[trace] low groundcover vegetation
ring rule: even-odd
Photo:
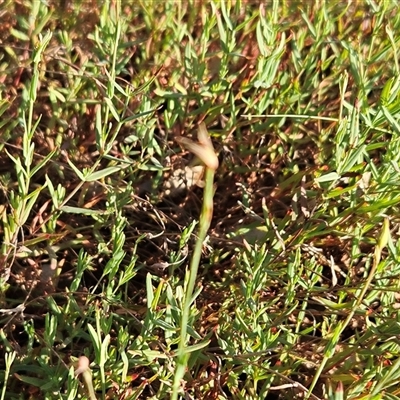
[[[11,399],[400,399],[400,219],[400,70],[399,65],[400,15],[395,1],[274,1],[73,1],[5,0],[0,7],[0,279],[0,400]]]

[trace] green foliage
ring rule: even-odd
[[[398,56],[400,17],[394,2],[270,2],[258,4],[243,1],[181,2],[67,2],[63,4],[30,0],[2,4],[0,72],[0,266],[0,385],[1,399],[143,399],[263,399],[268,397],[319,399],[398,399],[399,257],[400,78]],[[189,137],[200,129],[199,142]]]

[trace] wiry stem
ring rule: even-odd
[[[200,144],[194,143],[186,139],[181,141],[187,148],[198,156],[205,163],[205,183],[202,208],[200,218],[199,230],[188,273],[188,281],[185,292],[184,303],[180,331],[180,340],[177,355],[177,362],[174,379],[172,400],[177,400],[179,391],[181,387],[181,381],[184,376],[190,352],[187,351],[187,330],[189,321],[190,309],[193,300],[192,298],[194,289],[196,282],[197,274],[201,258],[203,244],[205,240],[211,223],[213,211],[214,181],[214,177],[215,171],[218,165],[218,159],[214,151],[205,126],[201,125],[199,129],[199,138]]]

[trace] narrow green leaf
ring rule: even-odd
[[[189,353],[197,351],[202,349],[206,347],[207,347],[210,342],[210,340],[206,341],[204,341],[194,345],[188,346],[185,349],[186,353]]]
[[[23,32],[20,31],[13,28],[10,28],[10,32],[13,36],[22,41],[28,42],[30,41],[30,37]]]
[[[117,122],[120,122],[120,117],[115,107],[110,98],[106,97],[104,99],[108,106],[110,111],[112,114],[114,118]]]
[[[394,77],[388,79],[384,85],[382,90],[380,98],[382,106],[386,107],[387,105],[388,107],[389,103],[391,91],[392,86],[394,81]]]
[[[154,297],[152,281],[152,277],[150,273],[149,272],[146,276],[146,296],[148,307],[152,307],[151,306],[153,303]]]
[[[102,116],[101,112],[102,112],[101,107],[97,107],[96,111],[95,120],[95,130],[96,142],[98,150],[102,153],[104,152],[105,141],[106,139],[104,136],[102,126]]]
[[[62,208],[61,206],[61,211],[68,213],[76,214],[89,215],[98,215],[105,214],[105,211],[88,209],[78,207],[68,206],[63,206]]]
[[[93,326],[89,323],[87,326],[89,331],[89,333],[92,339],[92,342],[94,346],[95,352],[97,356],[100,356],[101,342],[99,337],[96,331]]]
[[[72,163],[68,157],[67,160],[67,161],[69,165],[73,170],[79,178],[81,181],[85,181],[85,178],[81,171]]]
[[[124,167],[120,166],[117,166],[119,167],[108,167],[104,169],[94,172],[87,176],[85,180],[88,182],[96,181],[106,177],[116,172],[118,172]]]
[[[107,334],[104,339],[101,345],[100,355],[99,366],[104,366],[106,362],[108,359],[108,347],[110,343],[111,338],[109,334]]]
[[[47,381],[45,380],[40,379],[23,375],[18,375],[20,374],[15,373],[16,378],[20,380],[20,381],[36,387],[41,387],[47,383]]]
[[[48,154],[33,168],[32,169],[30,173],[30,177],[31,177],[45,165],[53,156],[57,151],[57,149],[55,149]]]
[[[156,111],[157,111],[157,109],[154,109],[146,111],[136,114],[135,114],[126,118],[122,121],[122,125],[123,124],[130,121],[135,120],[142,117],[147,115],[152,114]]]
[[[316,182],[320,183],[336,181],[336,180],[340,179],[341,176],[336,172],[330,172],[330,173],[323,175],[315,179]]]
[[[390,237],[390,226],[389,219],[387,218],[385,218],[383,224],[382,229],[378,242],[377,246],[381,252],[387,245]]]
[[[43,188],[45,188],[46,184],[42,185],[44,186],[39,187],[32,192],[27,195],[25,199],[26,203],[25,208],[20,220],[21,224],[25,224],[33,207],[37,202],[37,199],[39,195]]]

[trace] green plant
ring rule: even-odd
[[[395,3],[279,2],[256,4],[249,2],[103,2],[101,6],[81,1],[65,4],[23,0],[2,4],[0,34],[0,229],[2,239],[0,260],[0,362],[1,400],[26,398],[219,399],[297,398],[332,399],[398,399],[399,261],[399,81],[398,49],[400,19]],[[198,142],[190,139],[190,132],[198,128]]]

